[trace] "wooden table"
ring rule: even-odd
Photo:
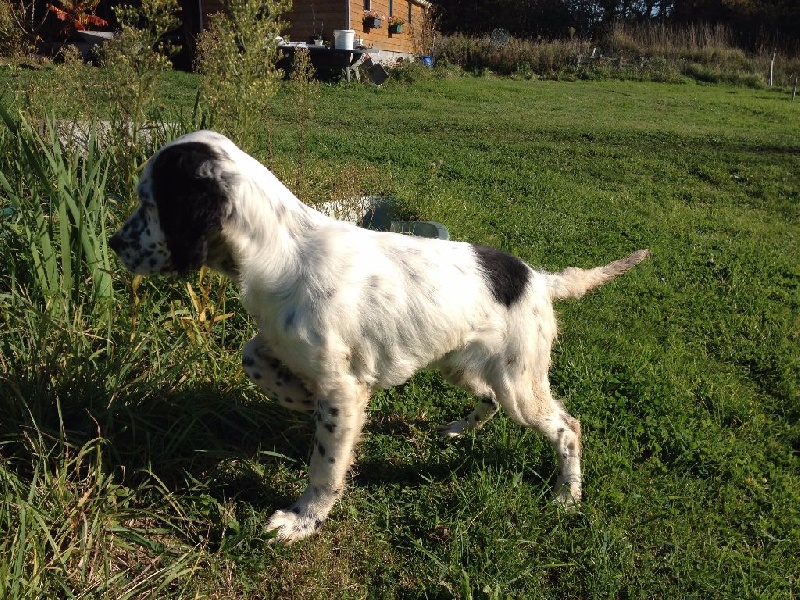
[[[323,46],[296,44],[279,44],[278,49],[284,55],[278,62],[278,66],[284,69],[287,74],[291,72],[294,60],[294,53],[299,48],[308,49],[311,62],[320,78],[336,78],[342,74],[350,82],[352,77],[360,81],[358,66],[366,56],[378,54],[380,50],[370,49],[340,49]]]

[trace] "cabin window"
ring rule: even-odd
[[[364,0],[364,10],[367,11],[371,10],[371,0]]]

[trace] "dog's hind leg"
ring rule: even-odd
[[[460,437],[464,432],[481,427],[497,413],[499,405],[494,396],[494,392],[481,397],[479,402],[473,411],[463,419],[454,421],[444,425],[439,426],[437,429],[439,433],[447,437]]]
[[[242,356],[242,362],[245,373],[270,398],[290,409],[311,414],[315,408],[315,403],[311,394],[304,384],[277,359],[272,356],[268,345],[260,337],[256,336],[244,345]]]
[[[468,414],[465,418],[437,427],[438,432],[447,437],[458,437],[468,430],[479,428],[494,416],[499,408],[495,393],[492,388],[477,376],[470,376],[461,371],[451,372],[443,370],[444,376],[452,383],[475,394],[480,400],[473,411]]]
[[[438,426],[437,431],[443,436],[453,438],[461,436],[464,432],[481,427],[495,415],[499,408],[494,391],[490,385],[482,378],[480,374],[468,368],[465,362],[459,360],[459,355],[455,354],[447,356],[437,365],[443,376],[451,383],[474,394],[480,400],[473,410],[465,418]]]
[[[286,543],[291,543],[309,536],[319,529],[335,503],[343,493],[346,475],[351,463],[353,452],[364,422],[366,405],[369,399],[370,390],[357,382],[344,380],[327,389],[321,388],[318,393],[319,400],[315,413],[316,426],[314,443],[309,470],[309,486],[297,501],[287,509],[275,511],[266,529],[276,532],[276,539]]]
[[[582,492],[581,457],[582,450],[580,422],[565,411],[562,407],[558,406],[539,428],[552,444],[557,454],[559,466],[559,473],[555,489],[554,501],[564,506],[569,506],[581,501]]]
[[[511,418],[523,425],[537,429],[549,440],[557,454],[559,470],[555,491],[554,501],[565,506],[575,504],[581,500],[582,490],[581,465],[581,431],[580,422],[569,414],[551,394],[546,376],[534,382],[522,377],[511,385],[507,382],[497,386],[498,401]]]

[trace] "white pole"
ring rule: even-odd
[[[776,55],[775,51],[770,62],[769,79],[769,87],[773,87],[773,75],[774,63]]]

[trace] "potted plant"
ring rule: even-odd
[[[52,4],[47,5],[48,10],[54,14],[58,20],[65,22],[64,33],[69,35],[75,32],[82,32],[93,26],[99,27],[103,27],[108,25],[107,21],[94,14],[94,12],[100,0],[59,0],[59,7]]]
[[[313,3],[312,6],[312,28],[314,32],[310,39],[311,44],[318,46],[323,46],[324,44],[323,35],[322,35],[324,27],[324,20],[320,20],[322,21],[318,29],[316,26],[316,16],[313,12]]]
[[[382,27],[382,22],[383,18],[380,14],[373,10],[365,10],[364,15],[364,20],[363,20],[365,28],[373,28],[377,29]]]
[[[397,34],[402,32],[402,26],[405,22],[405,20],[395,15],[390,15],[388,19],[388,25],[390,33]]]

